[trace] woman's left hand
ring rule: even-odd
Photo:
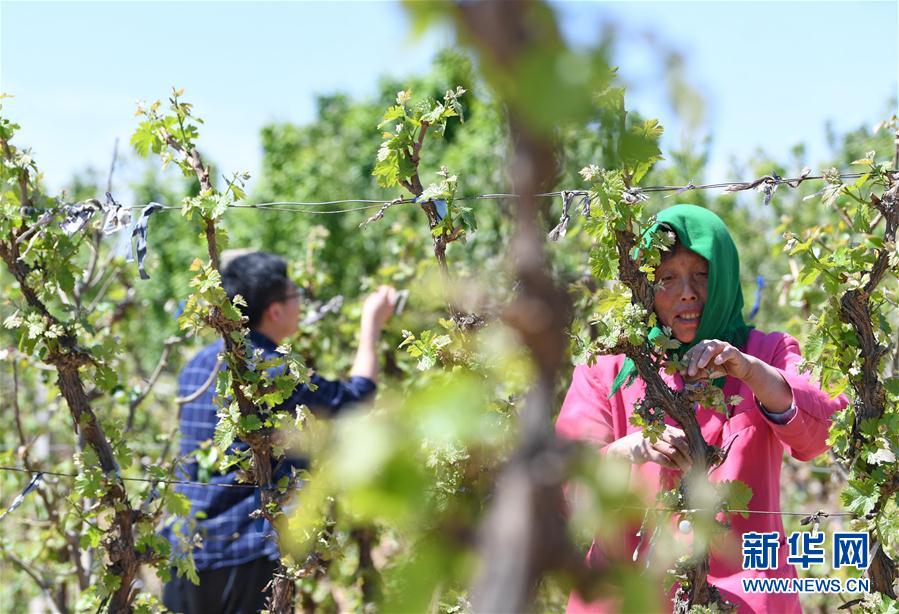
[[[687,366],[685,380],[689,382],[707,379],[714,379],[728,375],[744,381],[750,377],[753,364],[751,358],[732,345],[727,342],[713,339],[701,341],[687,351],[684,357]]]

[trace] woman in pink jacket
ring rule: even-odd
[[[695,205],[678,205],[661,212],[656,221],[676,234],[676,242],[656,269],[655,310],[659,326],[666,326],[680,342],[688,366],[684,376],[660,374],[670,387],[680,390],[685,382],[707,379],[722,387],[725,399],[736,395],[744,399],[726,415],[699,405],[696,413],[703,436],[709,444],[732,446],[726,461],[709,473],[711,481],[740,480],[753,489],[749,510],[780,510],[780,479],[782,458],[785,450],[798,460],[809,460],[827,450],[826,439],[832,414],[847,404],[844,396],[833,399],[799,370],[800,352],[797,340],[783,333],[763,333],[744,324],[737,250],[723,221],[713,213]],[[685,436],[668,416],[663,436],[653,445],[628,419],[644,394],[644,383],[636,375],[633,363],[622,355],[601,356],[593,366],[578,366],[556,424],[557,433],[564,438],[591,441],[603,455],[614,456],[632,462],[631,482],[658,493],[663,482],[669,488],[689,465]],[[797,577],[793,566],[786,563],[788,553],[780,514],[750,513],[747,518],[735,513],[729,517],[731,538],[711,547],[709,582],[717,587],[724,598],[738,605],[738,612],[801,612],[797,594],[743,593],[740,579],[754,577]],[[740,547],[743,532],[779,532],[781,545],[776,570],[742,570]],[[633,552],[640,542],[633,533],[624,537],[625,544],[592,544],[587,561],[597,568],[613,553]],[[588,603],[573,592],[568,603],[568,612],[616,612],[616,605],[610,600]]]

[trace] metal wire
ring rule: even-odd
[[[227,488],[261,488],[253,484],[216,484],[185,480],[171,480],[148,478],[128,477],[120,476],[120,479],[124,481],[164,484],[186,485],[204,487]],[[76,478],[78,474],[48,471],[31,470],[23,468],[0,466],[0,471],[16,472],[32,474],[36,474],[40,473],[54,476]]]
[[[325,201],[278,201],[259,203],[236,203],[229,207],[237,209],[251,209],[319,215],[341,214],[378,208],[390,204],[413,204],[417,199],[409,198],[394,200],[360,199],[345,198]],[[674,186],[668,185],[637,187],[630,189],[631,194],[666,192],[682,192],[696,190],[739,188],[746,191],[750,186],[763,182],[767,185],[797,184],[802,182],[826,179],[821,175],[790,178],[782,178],[775,175],[770,175],[750,181],[740,181],[722,182],[696,185],[689,183],[683,186]],[[455,201],[471,201],[517,199],[522,195],[511,193],[490,193],[486,194],[456,196]],[[590,191],[583,189],[576,189],[537,193],[532,196],[543,198],[553,198],[565,195],[587,195]],[[840,173],[840,179],[857,179],[866,173]],[[337,205],[357,204],[363,206],[321,211],[317,210]],[[162,210],[181,210],[181,206],[163,205]],[[134,205],[123,209],[143,209],[148,205]]]
[[[820,513],[820,510],[812,513],[806,512],[785,511],[763,510],[733,509],[714,511],[729,514],[734,513],[741,513],[771,515],[780,515],[810,517],[818,515],[822,517],[839,516],[847,516],[860,518],[861,516],[848,512],[828,512]],[[651,508],[635,506],[625,506],[614,508],[639,511],[648,511],[678,513],[694,513],[706,511],[713,511],[701,508],[689,509],[655,508]]]
[[[727,510],[719,510],[725,513],[739,513],[814,517],[843,516],[862,517],[856,514],[848,512],[823,512],[819,510],[811,513],[807,512],[768,510],[757,510],[729,509]],[[124,481],[186,485],[202,487],[233,488],[261,488],[257,485],[245,484],[214,484],[202,482],[183,480],[169,480],[148,478],[126,477],[120,477]],[[629,506],[624,506],[614,508],[639,511],[649,511],[679,513],[693,513],[712,510],[705,510],[701,508],[680,510],[679,509]],[[47,471],[31,470],[23,468],[0,466],[0,471],[4,471],[25,473],[34,475],[40,473],[47,475],[63,477],[78,477],[78,474]],[[303,490],[309,490],[308,484]]]

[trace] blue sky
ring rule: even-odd
[[[130,152],[127,142],[138,120],[133,115],[136,101],[164,97],[173,84],[183,88],[205,122],[200,144],[224,170],[258,170],[260,156],[258,129],[272,120],[307,121],[313,116],[315,94],[343,91],[356,95],[372,94],[379,77],[426,71],[436,50],[454,40],[446,31],[432,31],[414,40],[402,6],[387,2],[167,3],[4,2],[0,4],[0,89],[16,96],[4,104],[4,114],[23,126],[17,142],[32,146],[50,189],[58,189],[75,171],[90,166],[106,171],[115,138],[121,138],[120,152]],[[603,2],[555,2],[565,34],[577,44],[594,44],[607,23],[617,24],[622,40],[616,60],[629,87],[629,105],[666,123],[665,147],[677,146],[683,130],[667,103],[659,48],[674,49],[684,54],[686,80],[701,92],[706,104],[700,132],[714,134],[711,173],[725,174],[731,159],[747,159],[758,147],[783,156],[795,142],[808,142],[810,165],[825,157],[824,123],[831,120],[839,130],[871,125],[888,113],[897,90],[897,2]],[[121,170],[122,183],[141,166],[127,161]],[[657,43],[647,44],[646,33],[653,33]]]

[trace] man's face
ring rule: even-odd
[[[274,341],[280,342],[284,339],[293,335],[298,331],[299,325],[301,291],[291,280],[286,287],[284,295],[270,305],[267,311],[273,330],[279,338]]]

